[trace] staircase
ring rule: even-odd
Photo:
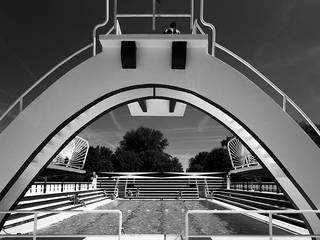
[[[23,197],[14,210],[28,210],[32,211],[57,210],[70,210],[78,208],[84,205],[82,203],[75,204],[69,199],[76,193],[78,193],[79,199],[84,202],[85,202],[86,206],[106,199],[106,197],[102,190],[84,190],[86,191],[68,192],[39,195],[27,196]],[[8,218],[4,225],[3,229],[9,229],[16,226],[26,223],[34,221],[34,214],[30,213],[12,213]],[[55,213],[38,213],[38,219],[40,219],[55,215]]]
[[[139,189],[139,199],[177,199],[179,196],[179,191],[181,194],[181,199],[198,199],[199,195],[196,180],[194,179],[181,179],[159,178],[130,178],[127,182],[126,194],[126,198],[129,198],[128,191],[130,191],[134,194],[132,198],[136,198],[136,190]]]
[[[103,189],[108,196],[112,195],[113,193],[116,197],[117,195],[119,183],[119,179],[106,177],[99,177],[98,175],[97,182],[97,188],[99,189]]]
[[[251,210],[283,210],[294,209],[293,205],[290,202],[286,197],[286,196],[281,193],[254,192],[248,191],[236,190],[216,189],[214,193],[212,198],[221,201],[244,209]],[[306,228],[305,222],[301,219],[300,214],[274,214],[273,218],[301,227]]]

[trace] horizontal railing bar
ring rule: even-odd
[[[248,213],[270,213],[274,214],[281,213],[290,213],[294,214],[303,213],[320,213],[320,210],[298,210],[292,209],[290,210],[189,210],[188,209],[187,214],[198,213],[216,213],[229,214]]]
[[[320,131],[315,125],[311,119],[305,114],[301,108],[299,108],[297,104],[291,99],[279,88],[271,81],[259,71],[255,68],[249,63],[228,49],[217,43],[215,43],[215,46],[221,50],[228,54],[243,64],[251,70],[261,78],[270,86],[274,89],[294,107],[302,116],[312,127],[316,132],[318,135],[319,137],[320,135]]]
[[[27,213],[31,214],[38,213],[121,213],[121,211],[119,210],[0,210],[0,213]]]
[[[191,16],[191,14],[154,14],[156,15],[150,14],[118,14],[115,16],[122,18],[126,18],[143,17],[150,17],[150,18],[154,17],[159,18],[163,17],[164,18],[174,17],[181,18],[179,17],[183,18],[185,17],[190,18]]]
[[[34,235],[28,234],[23,235],[25,234],[18,235],[14,234],[10,234],[4,235],[6,234],[0,234],[0,237],[10,238],[14,237],[21,238],[31,238],[34,236],[38,237],[55,238],[66,237],[64,238],[79,237],[105,237],[109,235],[113,236],[117,236],[119,235],[111,234],[104,234],[106,235],[100,234],[82,234],[76,235],[72,234],[60,235],[46,235],[38,234]]]
[[[246,61],[228,49],[217,43],[216,44],[215,46],[228,54],[236,59],[240,62],[242,63],[250,69],[260,77],[273,88],[277,91],[280,95],[285,96],[285,93],[280,89],[271,81],[266,77],[259,71]]]
[[[65,59],[56,65],[50,70],[45,74],[30,87],[8,108],[1,116],[0,119],[0,123],[8,114],[21,100],[22,99],[38,85],[47,77],[57,69],[65,63],[77,55],[93,46],[93,43],[90,44],[82,48]]]
[[[287,102],[288,102],[303,116],[316,132],[320,137],[320,131],[310,118],[306,115],[303,111],[290,97],[286,96],[286,98]]]
[[[230,237],[230,239],[237,238],[245,238],[243,237],[250,238],[259,238],[264,237],[268,238],[271,236],[269,235],[253,235],[255,234],[249,235],[244,234],[240,234],[238,235],[190,235],[187,237],[213,237],[211,238],[218,237]],[[271,235],[274,237],[281,238],[285,237],[302,238],[310,237],[311,238],[316,237],[320,237],[320,235],[293,235],[286,234],[282,235]]]

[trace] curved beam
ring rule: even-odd
[[[0,208],[5,209],[12,206],[12,202],[18,199],[22,187],[33,179],[39,171],[73,135],[91,119],[98,110],[97,105],[101,102],[123,93],[127,93],[134,89],[149,92],[145,95],[136,93],[132,96],[124,96],[120,98],[114,98],[114,106],[125,101],[125,97],[132,99],[151,97],[174,99],[188,103],[219,119],[246,143],[246,147],[252,151],[291,197],[298,208],[303,209],[320,208],[320,193],[311,184],[320,181],[320,177],[318,173],[320,150],[294,121],[268,96],[248,79],[231,67],[206,54],[207,39],[202,36],[151,36],[143,37],[119,35],[114,39],[106,38],[101,40],[104,49],[102,53],[73,69],[45,91],[22,112],[0,135],[0,158],[2,165],[0,179],[1,200]],[[120,50],[120,39],[129,39],[134,37],[139,47],[139,59],[137,69],[131,70],[121,68]],[[188,41],[188,63],[186,69],[182,71],[175,71],[170,68],[171,50],[171,40],[176,39]],[[314,216],[307,216],[314,231],[318,231],[319,221]],[[19,145],[19,151],[9,151],[15,145]],[[301,166],[301,159],[305,159],[303,163],[303,170]],[[304,176],[308,171],[308,179]]]

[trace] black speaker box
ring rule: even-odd
[[[122,68],[125,69],[136,69],[136,42],[134,41],[122,41],[121,44],[121,58]]]
[[[176,41],[172,42],[172,69],[185,69],[186,65],[187,44],[187,42],[183,41],[182,41]]]

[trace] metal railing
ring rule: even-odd
[[[259,77],[279,94],[282,96],[282,107],[283,111],[289,113],[285,110],[287,110],[287,102],[291,104],[294,109],[300,114],[315,131],[318,135],[319,137],[320,135],[320,131],[312,121],[294,101],[289,97],[279,88],[271,81],[259,71],[255,68],[249,63],[228,49],[217,43],[215,43],[215,47],[219,48],[221,50],[237,60],[248,68],[255,73]]]
[[[230,189],[236,190],[251,191],[267,192],[280,193],[282,192],[280,188],[278,187],[276,183],[272,182],[231,182],[230,185]]]
[[[71,192],[79,191],[84,190],[90,190],[94,189],[91,182],[36,182],[31,185],[31,186],[27,192],[26,192],[25,196],[38,195],[54,193]]]
[[[190,13],[186,14],[165,14],[157,13],[156,10],[156,0],[152,0],[152,13],[148,14],[119,14],[118,11],[118,0],[114,0],[114,27],[112,28],[117,29],[118,24],[117,19],[120,18],[152,18],[152,30],[156,30],[156,19],[159,18],[189,18],[190,20],[190,28],[191,30],[193,26],[194,12],[194,0],[190,0]]]
[[[243,235],[245,234],[237,235],[229,235],[231,240],[238,237],[242,238],[247,237],[245,238],[256,237],[267,237],[271,240],[276,236],[278,240],[281,237],[286,238],[290,237],[291,238],[319,238],[320,235],[312,234],[306,235],[308,234],[286,235],[274,235],[273,230],[273,226],[275,226],[273,222],[273,215],[278,214],[312,214],[319,214],[320,210],[187,210],[185,217],[185,239],[187,240],[191,237],[212,237],[214,240],[214,237],[221,237],[221,236],[225,237],[228,235],[212,235],[208,236],[202,235],[189,235],[189,215],[192,214],[243,214],[247,215],[254,214],[268,214],[268,235]]]
[[[66,237],[64,238],[85,237],[104,237],[107,235],[101,234],[102,235],[94,234],[78,234],[52,235],[38,234],[38,220],[39,214],[44,213],[54,214],[67,213],[81,214],[85,213],[96,214],[111,213],[115,213],[119,215],[118,228],[119,226],[118,233],[118,240],[121,240],[122,222],[122,212],[119,210],[52,210],[26,211],[22,210],[8,211],[0,210],[0,214],[10,214],[14,213],[27,214],[33,214],[34,216],[33,226],[33,230],[32,234],[10,234],[6,233],[4,234],[0,234],[0,239],[1,237],[10,238],[24,238],[31,237],[35,240],[39,237],[43,237],[52,238],[52,237],[59,238]]]
[[[7,109],[0,117],[0,122],[5,119],[16,106],[19,105],[19,113],[21,113],[23,111],[24,107],[24,98],[41,83],[50,75],[60,67],[67,62],[76,56],[88,49],[92,47],[94,45],[91,43],[86,46],[82,48],[65,59],[56,65],[50,70],[45,74],[30,87]]]
[[[247,67],[261,78],[279,94],[282,96],[282,108],[286,113],[287,103],[290,103],[293,107],[307,122],[314,129],[316,133],[320,136],[320,131],[312,121],[294,101],[290,98],[280,89],[272,82],[259,71],[246,61],[228,49],[217,43],[216,42],[216,31],[214,26],[204,20],[203,12],[204,6],[204,0],[200,0],[200,20],[203,25],[210,28],[212,31],[212,36],[211,43],[212,41],[211,53],[214,57],[215,46],[216,47],[229,55],[234,58]],[[80,53],[86,50],[91,47],[93,47],[93,56],[97,55],[96,54],[96,33],[97,29],[107,24],[109,20],[109,0],[106,0],[106,16],[105,20],[101,23],[95,26],[93,32],[93,43],[86,46],[70,56],[58,64],[45,74],[17,99],[0,117],[0,123],[4,118],[8,116],[11,111],[19,104],[19,114],[23,109],[23,99],[37,86],[53,72],[65,63]],[[191,30],[196,25],[204,33],[198,24],[194,24],[193,20],[194,18],[194,0],[190,0],[190,4],[191,10],[190,14],[183,14],[179,17],[190,17],[190,26]],[[123,15],[117,13],[117,0],[115,0],[114,7],[114,29],[117,29],[117,17],[137,17],[137,14],[121,14]],[[153,13],[149,16],[152,16],[153,25],[155,28],[155,22],[157,17],[174,17],[174,14],[156,14],[156,5],[155,0],[151,0],[153,1]]]

